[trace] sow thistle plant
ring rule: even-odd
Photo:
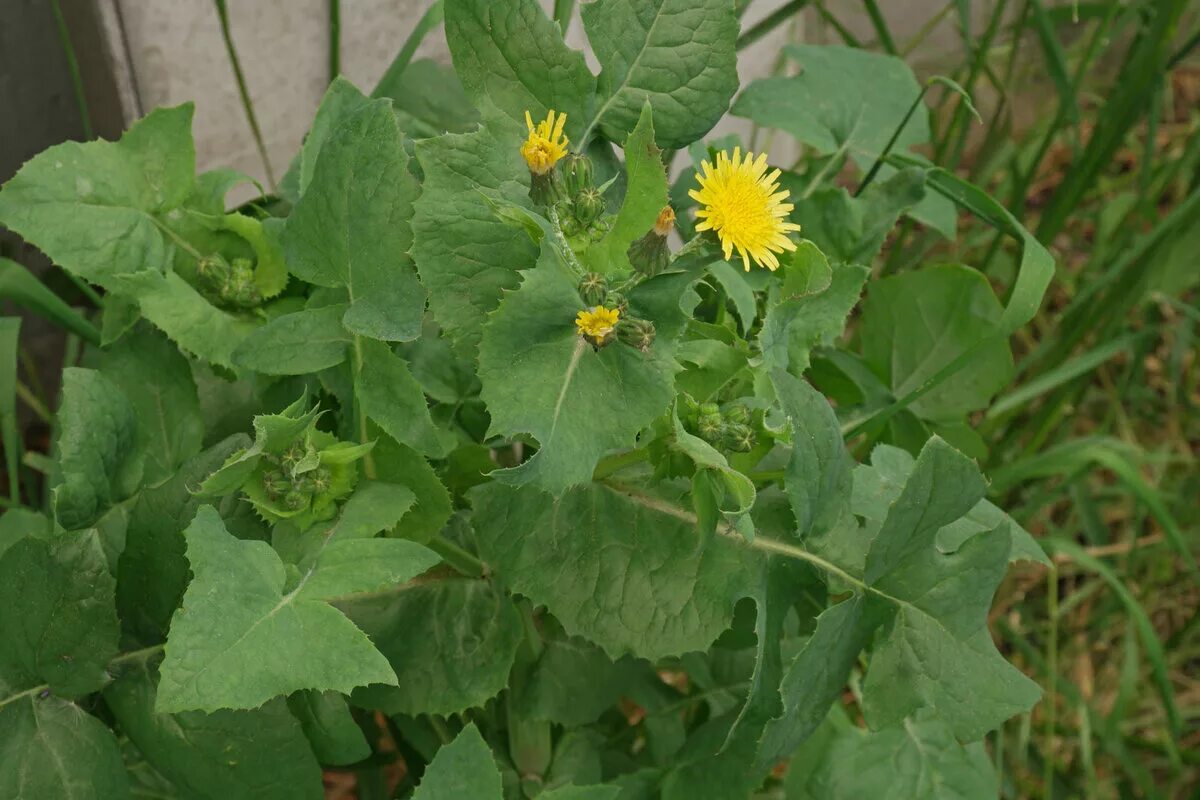
[[[30,160],[0,192],[0,221],[103,295],[97,312],[72,324],[86,342],[80,363],[66,366],[44,502],[7,511],[0,529],[0,797],[321,797],[321,769],[353,770],[367,787],[403,775],[396,796],[498,798],[994,797],[998,786],[983,739],[1037,702],[1041,691],[997,650],[985,624],[993,593],[1012,560],[1046,560],[1033,538],[987,498],[971,420],[1013,376],[1008,337],[1033,316],[1054,268],[1044,249],[991,198],[916,154],[930,134],[924,110],[905,116],[921,89],[902,61],[838,47],[788,46],[799,73],[738,86],[734,58],[739,22],[729,1],[596,0],[580,10],[601,73],[595,77],[534,0],[447,0],[443,11],[455,69],[415,61],[412,80],[364,94],[343,78],[333,82],[278,193],[229,210],[224,196],[247,178],[227,169],[196,174],[189,105],[152,111],[117,142],[63,143]],[[1018,262],[1002,304],[985,277],[965,264],[940,264],[870,281],[873,258],[901,217],[953,237],[957,204],[1015,239]],[[786,172],[745,141],[705,138],[727,111],[796,138],[807,155]],[[838,173],[862,176],[854,194],[826,179]]]

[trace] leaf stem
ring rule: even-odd
[[[484,577],[488,571],[485,564],[475,556],[463,548],[438,534],[425,545],[442,557],[445,562],[465,576],[476,578]]]
[[[355,382],[356,386],[361,375],[363,364],[363,355],[361,337],[355,334],[353,342],[354,346],[354,362]],[[356,396],[356,401],[360,443],[365,444],[370,440],[366,414]],[[368,451],[364,457],[364,470],[368,479],[374,480],[377,476],[376,466],[373,457],[372,452]]]

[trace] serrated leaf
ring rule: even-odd
[[[362,341],[356,345],[359,351],[359,366],[355,379],[355,391],[364,413],[383,429],[391,438],[424,454],[438,456],[444,454],[443,438],[431,419],[426,398],[420,385],[413,377],[406,362],[384,343],[373,341]]]
[[[457,75],[451,67],[427,58],[413,60],[398,76],[391,80],[385,75],[372,93],[372,97],[387,97],[393,100],[396,115],[402,130],[408,138],[427,138],[447,133],[462,133],[473,128],[478,121],[478,113],[472,105]]]
[[[319,408],[305,409],[305,397],[301,398],[277,414],[260,414],[253,417],[254,441],[249,447],[232,453],[218,469],[204,479],[196,491],[201,496],[221,496],[230,494],[240,489],[257,466],[263,454],[274,454],[278,453],[309,429],[320,414]]]
[[[879,445],[872,451],[870,464],[857,465],[854,470],[852,508],[855,514],[864,519],[871,538],[886,518],[890,506],[899,495],[912,471],[915,461],[909,453],[899,448],[888,445]],[[964,516],[938,531],[936,545],[941,552],[955,552],[970,536],[994,530],[1006,523],[1012,539],[1010,561],[1027,560],[1049,566],[1050,560],[1032,535],[1008,515],[985,499],[980,501]]]
[[[515,707],[523,719],[549,721],[569,727],[576,727],[594,722],[606,710],[612,707],[618,699],[631,664],[629,660],[612,661],[600,648],[581,638],[557,636],[545,641],[543,652],[532,666],[519,697],[515,698]]]
[[[141,328],[123,337],[100,356],[100,372],[114,383],[131,404],[137,419],[136,434],[137,450],[144,453],[144,481],[148,484],[157,484],[170,477],[183,462],[200,452],[204,434],[197,392],[190,364],[165,337],[149,328]]]
[[[230,708],[255,708],[275,696],[302,689],[335,689],[348,694],[354,687],[374,683],[395,684],[395,675],[388,663],[353,624],[326,603],[302,596],[304,581],[284,595],[285,573],[281,560],[264,541],[241,541],[229,535],[213,507],[203,506],[185,533],[193,579],[172,622],[165,650],[156,708],[160,712]]]
[[[746,594],[761,566],[761,555],[726,535],[704,540],[697,533],[695,520],[675,506],[650,495],[620,492],[595,484],[570,491],[556,498],[531,486],[513,487],[491,482],[471,491],[480,554],[512,590],[548,607],[568,633],[597,643],[614,659],[628,653],[651,659],[706,649],[729,624],[737,599]]]
[[[649,232],[654,225],[658,215],[667,204],[667,187],[666,172],[661,159],[661,150],[655,145],[653,115],[648,101],[642,109],[636,127],[623,142],[627,187],[624,200],[611,228],[600,241],[590,246],[583,259],[593,271],[608,274],[629,272],[627,252],[632,243]]]
[[[302,375],[333,367],[345,361],[348,346],[352,341],[352,337],[343,326],[342,319],[348,307],[343,303],[317,308],[307,309],[277,317],[247,337],[232,354],[233,361],[240,367],[267,375]]]
[[[340,75],[331,81],[322,98],[294,166],[297,170],[297,185],[300,196],[306,191],[314,176],[318,158],[323,147],[342,123],[369,103],[370,99],[359,90],[351,81]]]
[[[724,114],[738,86],[736,44],[739,26],[733,5],[723,0],[600,0],[582,5],[581,14],[591,46],[602,67],[597,86],[597,107],[588,129],[599,128],[609,140],[620,142],[632,131],[645,102],[654,106],[656,120],[656,140],[663,148],[680,148],[703,137]]]
[[[453,513],[452,498],[427,460],[413,449],[383,435],[377,442],[373,454],[378,478],[410,489],[416,496],[416,504],[398,521],[398,533],[411,540],[424,543],[442,530]]]
[[[831,343],[844,330],[846,318],[857,303],[869,271],[863,266],[841,264],[830,267],[824,255],[810,242],[802,241],[790,260],[784,266],[785,280],[779,301],[768,307],[759,335],[764,366],[769,370],[784,369],[798,375],[808,369],[811,350],[818,345]],[[823,275],[829,275],[828,283],[824,283]]]
[[[418,337],[426,298],[407,253],[413,242],[411,221],[419,184],[409,171],[403,140],[388,101],[378,100],[367,103],[343,120],[324,142],[314,168],[312,180],[287,221],[283,240],[289,268],[297,277],[322,286],[347,288],[350,304],[343,321],[349,332],[385,341],[406,341]]]
[[[523,123],[525,110],[539,120],[551,109],[567,114],[566,132],[571,139],[578,139],[592,106],[595,81],[581,53],[566,46],[556,24],[549,19],[535,0],[508,0],[500,3],[489,0],[447,0],[445,7],[446,37],[457,74],[468,94],[478,106],[484,101],[495,106],[514,120]]]
[[[234,370],[233,352],[243,339],[257,327],[257,323],[231,314],[213,305],[177,273],[144,270],[136,273],[116,275],[111,282],[113,290],[136,304],[141,314],[163,332],[185,352],[229,370]]]
[[[998,782],[989,757],[981,744],[964,747],[957,742],[949,728],[930,711],[922,710],[893,727],[864,735],[857,731],[844,733],[836,738],[826,759],[830,775],[829,784],[822,796],[835,800],[855,800],[866,797],[892,797],[916,800],[969,800],[996,796],[999,790]]]
[[[113,596],[115,586],[95,531],[76,533],[61,533],[45,540],[26,537],[12,544],[0,558],[0,642],[0,707],[13,699],[8,696],[45,684],[56,694],[75,698],[100,688],[109,678],[105,668],[117,650],[118,624]]]
[[[143,454],[136,449],[138,422],[135,409],[111,380],[95,370],[69,367],[63,370],[62,404],[59,410],[60,433],[55,445],[55,467],[51,483],[51,507],[57,522],[69,531],[84,528],[95,522],[103,512],[135,491],[142,475]]]
[[[892,609],[874,653],[864,687],[864,712],[873,728],[892,726],[924,705],[936,710],[960,741],[975,741],[1012,715],[1028,709],[1041,695],[1037,686],[1000,656],[985,625],[993,594],[1007,567],[1010,543],[1007,525],[969,539],[954,553],[944,554],[936,546],[937,531],[968,513],[980,501],[985,485],[973,463],[936,437],[924,447],[900,495],[892,505],[867,555],[865,576],[873,591],[872,602],[889,605]],[[968,705],[960,701],[965,695],[973,698]]]
[[[522,634],[520,619],[512,602],[487,581],[454,577],[415,583],[389,597],[350,599],[337,605],[364,630],[393,666],[398,679],[396,686],[373,686],[354,691],[354,703],[383,710],[390,714],[453,714],[482,705],[502,691],[507,682]]]
[[[112,289],[116,274],[169,269],[174,245],[159,227],[163,216],[183,203],[194,188],[195,154],[191,134],[192,104],[157,109],[133,125],[119,141],[68,142],[49,148],[29,161],[0,191],[0,222],[36,246],[59,265],[82,278]]]
[[[172,615],[179,605],[187,586],[189,571],[183,534],[201,501],[193,492],[203,479],[219,467],[231,454],[245,448],[250,442],[244,434],[237,434],[223,440],[186,462],[170,479],[159,485],[142,491],[130,511],[124,546],[118,561],[117,602],[124,630],[142,642],[159,642],[164,638]]]
[[[727,523],[749,540],[754,538],[754,525],[748,515],[756,500],[756,492],[752,481],[745,475],[731,467],[724,455],[706,441],[687,432],[677,414],[673,414],[674,438],[672,447],[685,455],[695,463],[698,476],[704,475],[710,480],[709,489],[718,493],[712,499],[717,510]],[[717,521],[714,514],[710,519],[695,502],[697,483],[693,477],[693,500],[700,523],[702,533],[707,536],[714,532]]]
[[[426,769],[413,796],[413,800],[460,800],[468,797],[474,800],[503,800],[501,776],[490,749],[473,723],[469,723],[458,735],[455,740],[441,747]]]
[[[333,600],[341,596],[370,592],[405,583],[440,562],[440,557],[422,545],[402,539],[351,538],[327,543],[321,550],[310,567],[312,573],[295,589],[297,601],[318,600]]]
[[[317,800],[323,797],[320,768],[298,723],[282,699],[273,700],[254,710],[221,710],[210,713],[188,712],[169,714],[156,712],[156,673],[149,666],[139,665],[128,668],[104,691],[104,698],[125,735],[130,738],[147,761],[186,796],[214,800]]]
[[[0,796],[15,798],[53,798],[57,800],[122,800],[129,797],[128,781],[117,740],[104,724],[75,705],[55,697],[43,699],[28,697],[0,706]]]
[[[474,132],[418,141],[414,148],[424,175],[421,195],[415,203],[413,257],[430,298],[430,308],[439,325],[464,357],[474,360],[486,314],[496,308],[505,289],[514,289],[519,282],[518,270],[529,268],[537,261],[538,249],[527,236],[515,236],[507,223],[495,215],[490,199],[529,208],[528,168],[518,152],[523,138],[521,127],[485,105],[483,125]]]
[[[864,357],[878,375],[891,386],[895,397],[902,397],[915,390],[966,351],[999,332],[1003,310],[985,277],[973,269],[959,265],[944,265],[911,272],[873,282],[863,305],[862,336]],[[995,394],[1010,383],[1014,368],[1009,343],[1000,337],[976,352],[969,363],[948,380],[912,402],[909,408],[919,416],[935,420],[952,420],[964,413],[985,407]]]
[[[861,167],[867,169],[883,151],[921,91],[912,71],[902,59],[857,48],[834,45],[792,44],[782,51],[801,67],[796,76],[763,78],[748,85],[735,103],[731,113],[786,132],[821,155],[843,150]],[[929,140],[928,110],[921,108],[910,118],[892,146],[899,152]]]
[[[44,514],[19,507],[14,507],[6,510],[4,514],[0,516],[0,557],[15,543],[27,537],[44,539],[48,538],[52,530],[51,520]]]
[[[669,332],[661,330],[648,354],[617,342],[597,350],[577,332],[574,319],[584,305],[567,270],[545,260],[537,269],[526,272],[520,289],[508,296],[488,322],[480,350],[481,395],[491,415],[491,432],[496,435],[533,434],[540,448],[533,457],[518,467],[493,473],[493,478],[510,483],[532,482],[554,493],[590,480],[595,465],[607,450],[631,445],[637,433],[665,411],[673,398],[673,376],[678,367],[670,354],[673,347]],[[631,298],[631,313],[667,327],[668,308],[659,302],[657,308],[642,307],[637,292]],[[681,317],[676,306],[673,317]]]

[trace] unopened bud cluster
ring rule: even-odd
[[[717,447],[734,452],[747,452],[755,447],[757,440],[749,409],[740,403],[729,404],[723,410],[718,404],[710,402],[699,404],[689,401],[686,405],[687,415],[694,423],[694,431],[700,438]]]
[[[579,295],[588,309],[579,313],[576,322],[579,333],[597,347],[605,346],[615,340],[646,353],[655,341],[656,331],[653,322],[628,315],[628,299],[624,292],[610,287],[608,279],[599,273],[589,272],[584,275],[578,285]]]
[[[314,452],[301,441],[295,441],[279,454],[263,454],[268,466],[261,478],[263,492],[269,500],[291,511],[298,511],[308,508],[312,503],[314,496],[328,492],[332,486],[332,473],[328,468],[320,466],[306,469],[305,462],[314,463]]]
[[[246,258],[235,258],[230,261],[218,254],[212,254],[200,260],[197,265],[197,274],[201,289],[214,303],[230,309],[239,310],[258,307],[262,302],[262,296],[255,282],[253,261]]]

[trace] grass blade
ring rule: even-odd
[[[3,444],[8,483],[9,498],[12,504],[20,505],[19,467],[23,449],[16,423],[17,367],[18,344],[21,319],[12,317],[2,317],[0,321],[0,435],[3,439]]]
[[[380,96],[381,87],[393,85],[407,68],[420,44],[432,29],[443,22],[444,16],[444,8],[442,0],[437,0],[425,13],[418,22],[399,52],[378,82],[371,96],[376,97]]]
[[[100,345],[100,332],[43,284],[23,266],[16,262],[0,257],[0,298],[8,299],[20,306],[77,335],[91,344]]]

